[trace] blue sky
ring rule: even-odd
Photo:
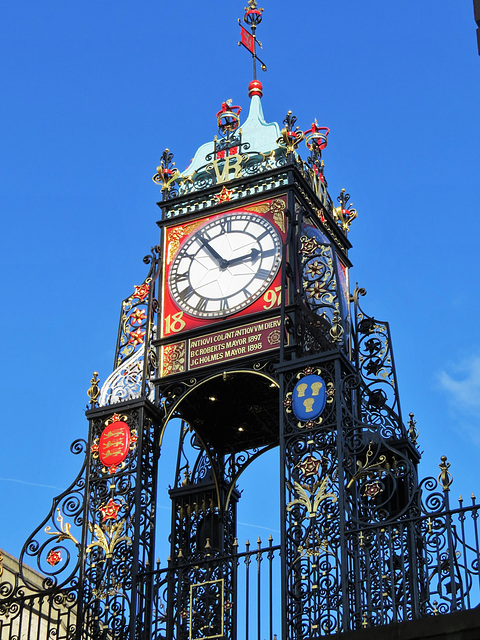
[[[145,276],[142,258],[158,240],[158,188],[151,180],[163,148],[171,148],[182,171],[199,145],[216,135],[215,113],[229,97],[247,113],[251,62],[246,51],[237,46],[244,2],[178,0],[174,3],[116,1],[11,0],[0,7],[1,104],[0,209],[3,227],[0,259],[3,296],[2,433],[0,455],[1,547],[17,555],[24,541],[48,511],[54,495],[71,483],[80,463],[68,450],[71,440],[86,436],[87,424],[83,414],[92,370],[98,370],[103,381],[111,371],[121,301]],[[315,119],[332,130],[323,160],[332,197],[345,186],[359,215],[352,225],[351,280],[368,289],[362,306],[370,315],[390,321],[404,416],[415,411],[424,455],[420,475],[437,475],[440,455],[447,454],[454,477],[452,497],[480,491],[476,468],[480,449],[480,340],[476,326],[480,310],[478,291],[478,213],[480,68],[471,1],[429,0],[306,1],[264,0],[264,20],[258,31],[268,72],[260,75],[264,85],[263,109],[267,121],[281,122],[291,108],[303,130]],[[278,527],[254,490],[256,469],[246,479],[240,521],[263,529],[242,525],[240,535],[255,537]],[[272,459],[262,480],[274,486],[275,466]],[[165,471],[162,489],[171,480]],[[166,495],[159,507],[169,508]]]

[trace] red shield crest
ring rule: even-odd
[[[98,451],[101,462],[108,467],[115,466],[123,462],[127,456],[131,442],[131,433],[128,425],[122,421],[115,421],[108,425],[103,431],[100,438]]]

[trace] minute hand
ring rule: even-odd
[[[204,247],[212,256],[212,257],[216,259],[221,269],[226,269],[228,265],[228,261],[221,257],[219,253],[203,238],[199,236],[199,241]]]
[[[257,260],[261,253],[258,249],[252,248],[250,253],[242,256],[237,257],[227,261],[227,268],[231,266],[236,264],[241,263],[247,260],[251,260],[253,264]]]

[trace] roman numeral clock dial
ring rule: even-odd
[[[171,296],[178,306],[188,315],[199,318],[220,318],[232,315],[246,308],[263,294],[273,282],[280,266],[281,256],[281,238],[274,226],[266,219],[250,213],[231,213],[216,219],[197,229],[184,243],[173,260],[168,279],[168,285]]]

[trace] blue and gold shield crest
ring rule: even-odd
[[[295,416],[301,421],[314,420],[321,415],[325,407],[327,397],[325,381],[318,375],[307,375],[299,380],[295,386],[292,396],[292,408]]]

